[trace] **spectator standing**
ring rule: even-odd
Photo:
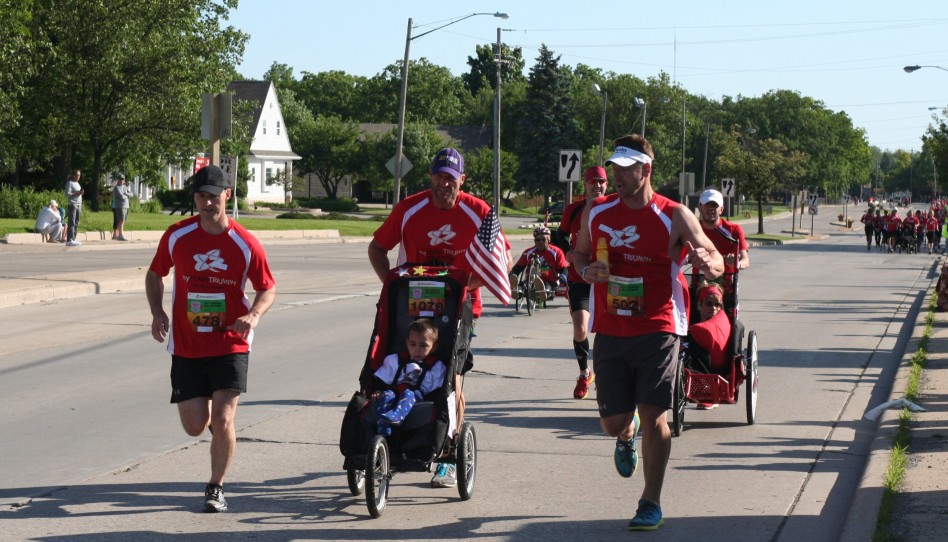
[[[127,219],[129,208],[129,198],[132,194],[130,189],[125,183],[125,176],[121,173],[117,173],[115,180],[115,185],[112,190],[113,228],[112,239],[120,241],[128,241],[124,236],[124,226]]]
[[[171,402],[177,405],[182,426],[188,435],[197,437],[207,428],[211,431],[211,476],[205,488],[204,512],[225,512],[228,506],[223,494],[223,481],[236,449],[235,417],[240,394],[246,392],[250,350],[255,328],[275,300],[275,283],[262,246],[247,230],[227,217],[226,206],[232,190],[222,170],[216,166],[207,166],[196,173],[192,182],[194,204],[198,214],[170,226],[161,238],[156,254],[146,275],[146,295],[152,315],[151,332],[156,341],[163,342],[169,331],[171,336],[167,348],[172,357],[171,372]],[[168,275],[175,268],[170,321],[162,306],[164,287],[162,278]],[[252,303],[244,290],[249,281],[256,293]]]
[[[67,246],[77,246],[82,244],[76,239],[82,210],[82,198],[84,190],[79,183],[81,176],[81,170],[75,169],[67,180],[65,190],[68,199],[67,214]]]

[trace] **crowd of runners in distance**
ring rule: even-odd
[[[916,253],[925,251],[929,254],[945,251],[940,242],[943,236],[948,237],[945,233],[948,200],[937,198],[931,202],[928,210],[908,208],[904,217],[900,216],[899,208],[895,206],[888,208],[883,204],[870,200],[868,208],[860,220],[864,227],[868,252],[872,250],[873,242],[878,250],[885,250],[890,253],[895,252]]]

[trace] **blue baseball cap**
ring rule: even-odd
[[[447,173],[451,174],[453,178],[458,179],[464,174],[464,160],[461,154],[456,150],[452,148],[445,148],[437,152],[431,164],[431,174],[443,173]]]

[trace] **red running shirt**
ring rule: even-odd
[[[400,200],[384,223],[373,235],[378,245],[386,250],[392,250],[396,245],[400,245],[396,266],[406,263],[437,264],[468,269],[465,255],[474,240],[483,219],[490,211],[490,207],[482,200],[463,192],[459,193],[458,201],[451,210],[438,209],[432,202],[429,189]],[[482,311],[480,288],[471,290],[474,316],[479,317]],[[505,246],[509,250],[509,240]]]
[[[162,277],[167,276],[171,268],[175,268],[172,296],[172,327],[167,349],[171,354],[192,358],[199,358],[249,352],[253,337],[252,330],[246,340],[237,333],[225,330],[236,319],[248,313],[252,304],[245,291],[248,279],[256,292],[275,288],[275,281],[268,266],[264,250],[255,237],[235,221],[231,220],[227,230],[219,235],[208,234],[200,227],[198,215],[171,225],[161,238],[158,249],[149,269]]]
[[[680,262],[669,259],[669,245],[673,211],[678,204],[656,193],[645,208],[637,210],[629,208],[616,194],[598,198],[591,203],[588,227],[591,236],[593,261],[599,239],[605,239],[609,247],[610,283],[593,282],[593,294],[590,300],[590,329],[594,332],[615,336],[640,336],[660,332],[673,333],[684,337],[687,331],[687,302],[684,279],[681,273]]]

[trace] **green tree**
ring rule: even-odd
[[[717,167],[723,176],[734,177],[744,193],[757,201],[758,213],[758,234],[764,234],[763,204],[774,190],[780,188],[783,184],[796,182],[804,176],[804,164],[808,159],[807,154],[794,150],[790,150],[780,141],[769,138],[761,140],[748,135],[739,126],[735,126],[717,159]]]
[[[526,98],[523,104],[518,136],[519,178],[523,188],[534,193],[542,192],[545,201],[558,183],[558,171],[559,149],[572,148],[578,143],[570,92],[570,77],[568,71],[559,66],[559,59],[545,45],[541,45],[536,64],[531,68]]]
[[[348,176],[352,176],[360,171],[364,162],[363,150],[359,137],[361,132],[357,123],[343,121],[337,117],[319,116],[299,128],[297,140],[294,144],[295,151],[302,157],[297,166],[297,171],[302,174],[314,174],[325,190],[329,199],[336,200],[339,182]]]
[[[494,153],[491,147],[481,147],[465,153],[465,167],[466,179],[463,190],[493,204],[494,182]],[[519,164],[516,155],[506,151],[501,151],[500,162],[500,193],[502,199],[514,189]]]
[[[44,67],[30,81],[33,124],[46,128],[65,163],[74,162],[92,167],[86,192],[93,210],[99,210],[99,183],[103,172],[116,163],[116,150],[133,142],[156,150],[157,155],[169,157],[190,154],[197,140],[201,93],[223,91],[243,50],[247,36],[232,27],[221,27],[230,10],[236,8],[237,0],[145,0],[106,2],[35,0],[31,28],[34,39],[45,46],[40,54]]]
[[[475,56],[467,58],[467,63],[470,69],[467,73],[461,75],[461,79],[471,95],[476,95],[482,88],[487,87],[493,92],[496,88],[497,65],[495,61],[496,43],[481,45],[477,45],[475,49]],[[522,48],[512,48],[501,43],[502,52],[501,75],[503,85],[518,81],[524,81],[523,71],[525,64],[522,55]]]
[[[335,70],[316,74],[304,72],[296,87],[297,97],[301,103],[307,106],[313,115],[336,116],[345,121],[366,122],[379,122],[381,118],[367,112],[376,110],[368,107],[368,102],[376,96],[369,97],[369,88],[365,77],[349,75],[343,71]]]

